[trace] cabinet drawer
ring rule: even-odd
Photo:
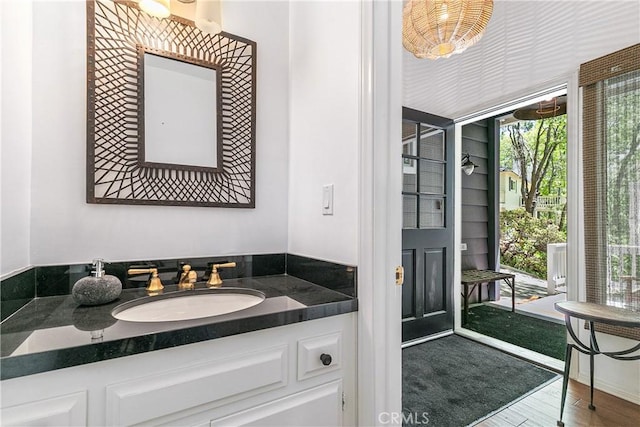
[[[302,339],[298,341],[298,366],[297,379],[301,380],[341,369],[342,359],[342,348],[341,341],[342,339],[340,331],[335,333]]]
[[[222,400],[226,402],[238,400],[253,395],[286,386],[287,382],[287,345],[247,354],[243,354],[230,358],[212,361],[202,365],[192,366],[108,386],[106,390],[106,417],[107,425],[127,425],[146,422],[192,408]]]

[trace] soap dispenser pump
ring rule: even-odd
[[[122,288],[122,283],[117,277],[110,275],[106,275],[104,269],[104,261],[101,259],[94,259],[93,264],[94,269],[91,273],[91,276],[84,277],[80,279],[73,285],[72,292],[72,296],[78,304],[90,306],[104,304],[108,303],[116,299],[121,294]]]

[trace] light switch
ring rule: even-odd
[[[333,184],[323,185],[322,204],[322,211],[323,215],[333,215],[333,194],[334,186]]]

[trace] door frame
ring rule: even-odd
[[[401,161],[402,83],[402,1],[361,1],[361,59],[359,165],[359,183],[358,310],[358,370],[357,377],[358,425],[400,425],[402,405],[401,310],[402,287],[395,285],[395,267],[401,265]]]

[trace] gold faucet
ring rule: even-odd
[[[186,264],[182,266],[183,271],[181,274],[178,284],[178,288],[182,290],[189,289],[195,289],[195,284],[197,280],[197,272],[192,270],[190,265]]]
[[[206,285],[210,288],[216,288],[221,286],[223,282],[217,270],[219,268],[236,267],[236,262],[228,262],[230,263],[216,264],[212,265],[212,271],[209,278]]]
[[[149,295],[156,295],[162,293],[164,286],[163,286],[159,277],[157,268],[138,269],[134,268],[128,270],[128,274],[130,275],[134,274],[151,273],[152,276],[146,289]]]

